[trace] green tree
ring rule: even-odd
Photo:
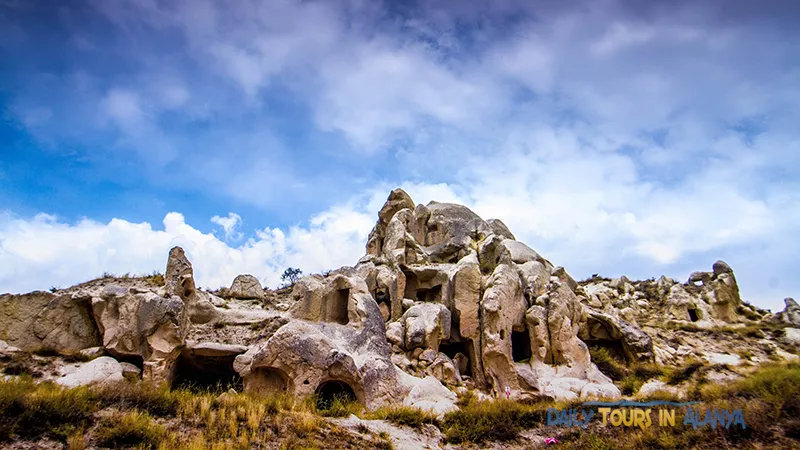
[[[303,272],[297,268],[288,267],[281,276],[281,280],[287,285],[293,285],[299,279]]]

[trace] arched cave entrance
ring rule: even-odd
[[[232,388],[241,391],[243,387],[242,379],[233,368],[234,359],[238,354],[219,356],[206,356],[198,355],[189,349],[182,352],[175,364],[173,371],[173,388],[185,389],[193,391],[201,391],[224,392]]]
[[[357,400],[355,393],[351,386],[345,382],[338,380],[329,380],[320,384],[315,391],[315,401],[317,409],[322,410],[326,410],[330,408],[336,398],[343,403],[349,403]]]
[[[511,335],[512,347],[512,356],[514,362],[520,362],[529,361],[532,355],[530,335],[526,326],[522,331],[512,331]]]
[[[324,309],[325,321],[330,322],[334,322],[345,326],[349,322],[348,309],[348,305],[350,294],[350,288],[344,288],[333,290],[324,297]]]

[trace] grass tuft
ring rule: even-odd
[[[366,414],[363,418],[368,419],[374,419],[385,420],[398,425],[419,429],[426,424],[438,426],[439,422],[436,416],[431,412],[408,406],[386,406]]]
[[[166,433],[164,427],[154,422],[149,415],[136,411],[124,413],[119,413],[102,419],[94,433],[98,446],[111,448],[134,447],[145,449],[155,448],[164,437]]]

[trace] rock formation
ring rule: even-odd
[[[140,278],[102,278],[56,292],[0,296],[0,356],[45,349],[63,355],[79,354],[97,358],[88,365],[60,372],[58,382],[69,386],[138,378],[197,386],[231,381],[233,387],[266,392],[285,392],[300,396],[350,395],[371,409],[391,402],[423,407],[441,414],[455,407],[456,391],[475,389],[496,397],[510,389],[514,398],[552,397],[566,399],[621,396],[619,388],[591,361],[590,348],[603,348],[622,364],[675,363],[694,356],[713,361],[734,361],[725,342],[701,342],[685,332],[756,324],[770,316],[742,301],[732,268],[718,260],[709,272],[694,272],[684,284],[668,278],[639,281],[594,277],[580,282],[517,239],[500,219],[484,220],[464,206],[434,202],[417,206],[404,190],[392,190],[366,243],[366,254],[356,265],[302,278],[291,288],[267,292],[253,275],[239,275],[220,297],[196,288],[192,265],[179,246],[169,252],[163,287]],[[779,355],[797,344],[798,331],[789,327],[778,341],[766,336],[754,346],[763,355]],[[771,318],[782,325],[800,325],[800,306],[786,298],[786,310]]]

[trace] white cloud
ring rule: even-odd
[[[53,286],[65,287],[99,276],[105,272],[143,274],[158,270],[163,272],[169,249],[177,245],[184,248],[193,265],[198,285],[213,288],[229,285],[238,274],[251,273],[267,285],[274,287],[280,283],[280,275],[286,267],[299,267],[307,274],[354,264],[363,252],[366,237],[373,224],[374,216],[341,206],[314,216],[308,225],[284,230],[267,228],[259,231],[240,246],[232,247],[212,234],[203,233],[186,223],[182,214],[174,212],[165,215],[161,231],[146,223],[133,223],[117,218],[106,224],[86,219],[74,224],[63,223],[53,216],[41,214],[29,219],[14,217],[7,213],[0,215],[0,292],[24,292],[47,289]],[[223,222],[227,224],[238,219],[229,215]]]
[[[211,218],[211,222],[219,225],[222,229],[224,234],[225,240],[233,240],[235,241],[241,239],[242,233],[238,231],[238,229],[242,222],[241,216],[232,212],[229,212],[227,217],[215,216]]]
[[[312,198],[323,211],[302,227],[260,230],[254,239],[234,248],[167,215],[164,231],[141,232],[183,241],[211,268],[220,260],[221,279],[237,271],[267,272],[267,257],[308,270],[352,263],[362,253],[363,239],[389,189],[402,184],[419,203],[434,199],[468,204],[483,216],[503,219],[518,237],[580,277],[595,272],[650,277],[664,272],[679,279],[721,257],[732,264],[748,297],[769,306],[798,289],[795,235],[800,234],[798,108],[796,32],[771,25],[777,18],[738,16],[720,2],[630,5],[617,1],[587,2],[579,7],[533,2],[473,2],[455,7],[448,2],[430,2],[405,18],[388,17],[373,2],[241,1],[224,6],[202,0],[177,2],[94,2],[137,45],[121,48],[124,58],[142,62],[142,70],[108,80],[86,76],[93,83],[69,84],[63,107],[23,101],[17,110],[22,122],[39,131],[47,124],[63,124],[68,131],[54,140],[87,134],[84,103],[100,104],[128,140],[119,145],[140,151],[143,164],[180,157],[182,171],[170,170],[169,179],[184,189],[202,189],[263,208]],[[64,224],[44,216],[24,221],[8,219],[31,237],[91,230],[107,234],[128,222]],[[115,261],[91,243],[69,251],[86,257],[83,268],[52,266],[53,273],[139,270],[103,266]],[[308,115],[290,124],[318,143],[304,148],[278,136],[299,134],[272,118],[286,102]],[[61,258],[32,241],[30,259],[35,262]],[[242,232],[231,214],[215,221],[227,236]],[[5,241],[20,254],[25,254],[23,240]],[[353,197],[360,201],[331,209],[332,202]],[[206,128],[193,123],[198,116],[210,119]],[[176,63],[164,64],[165,56],[182,55]],[[349,145],[327,146],[341,137]],[[159,254],[150,266],[159,267],[164,256]],[[48,273],[31,266],[36,278]],[[174,32],[186,39],[162,39]],[[180,46],[158,53],[166,43]],[[108,243],[116,253],[128,250]],[[345,168],[348,156],[358,163]],[[153,180],[167,178],[154,170]],[[183,123],[191,131],[179,136]]]

